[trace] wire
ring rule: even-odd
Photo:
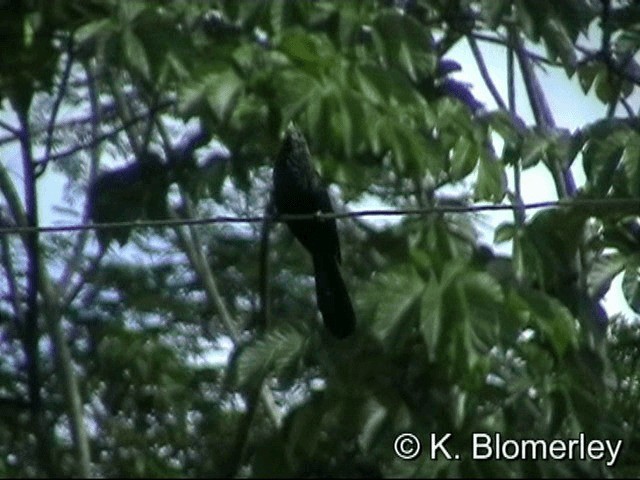
[[[280,223],[288,221],[315,219],[319,220],[352,218],[370,216],[419,216],[442,213],[466,213],[488,211],[503,211],[523,208],[527,210],[546,208],[579,207],[601,207],[606,206],[608,211],[615,210],[615,207],[627,209],[631,208],[640,212],[640,199],[632,198],[628,199],[578,199],[536,202],[519,206],[515,205],[441,205],[432,207],[411,209],[380,209],[333,213],[296,214],[269,216],[248,216],[244,217],[230,216],[219,216],[203,218],[185,219],[144,220],[134,221],[84,224],[50,226],[0,226],[0,235],[9,235],[13,234],[66,232],[124,227],[153,227],[213,224],[220,223],[260,223],[266,220],[276,223]]]

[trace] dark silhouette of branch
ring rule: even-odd
[[[19,288],[17,282],[16,272],[13,266],[10,251],[10,244],[6,236],[0,236],[0,253],[8,284],[8,292],[13,310],[14,327],[20,338],[24,343],[24,332],[23,328],[24,322],[24,312],[19,297]],[[4,226],[8,225],[6,219],[2,218],[3,211],[0,208],[0,225]]]
[[[56,160],[70,156],[82,150],[94,148],[102,142],[110,138],[113,138],[133,125],[146,120],[156,112],[152,110],[151,110],[132,116],[129,120],[123,121],[121,125],[114,129],[91,139],[91,141],[85,143],[81,143],[59,153],[53,153],[49,156],[49,160]],[[175,105],[175,101],[171,100],[166,100],[157,105],[157,111],[159,111]],[[45,159],[39,159],[38,162],[42,162]]]
[[[272,223],[272,219],[275,213],[275,207],[273,199],[271,197],[265,209],[265,214],[261,229],[260,250],[259,285],[259,291],[260,303],[258,317],[258,323],[257,328],[259,332],[267,329],[270,316],[269,313],[269,307],[270,303],[269,298],[268,282],[269,276],[269,265],[268,261],[269,255],[269,239]]]
[[[1,127],[10,132],[13,136],[13,138],[17,138],[20,134],[20,130],[16,128],[2,120],[0,120],[0,127]]]
[[[40,307],[38,296],[40,289],[41,268],[39,252],[39,233],[36,229],[25,235],[25,246],[27,259],[26,278],[26,306],[23,329],[23,342],[26,362],[27,388],[33,432],[37,439],[37,452],[39,468],[48,476],[54,475],[53,459],[51,455],[50,442],[52,436],[47,427],[42,405],[41,391],[39,342],[40,336],[39,325]],[[29,123],[26,115],[19,110],[18,116],[21,127],[19,136],[24,176],[25,215],[27,227],[38,227],[38,211],[35,168],[31,152],[31,139],[29,129]]]
[[[473,36],[468,35],[467,40],[477,64],[481,75],[495,102],[501,110],[507,110],[507,107],[491,78],[485,63],[481,52]]]
[[[537,125],[545,132],[550,132],[556,128],[556,124],[542,88],[533,69],[531,62],[524,50],[521,39],[519,35],[513,35],[513,47],[518,60],[530,105]],[[564,159],[553,159],[550,166],[551,171],[559,198],[574,197],[577,190],[574,178],[568,167],[561,164]]]
[[[73,41],[71,37],[68,41],[67,54],[67,59],[56,97],[53,104],[46,130],[46,134],[44,160],[38,163],[39,170],[36,173],[36,177],[40,176],[46,169],[52,149],[54,132],[56,124],[56,121],[61,104],[67,92],[68,83],[70,75],[71,69],[75,61],[72,53],[73,49]]]
[[[491,43],[505,47],[510,46],[510,41],[505,37],[501,36],[500,34],[496,34],[496,36],[491,35],[480,32],[473,32],[469,35],[477,40],[480,40],[489,43]],[[560,62],[554,61],[547,58],[528,49],[524,48],[524,51],[533,62],[538,65],[547,65],[551,67],[560,67],[562,66]]]
[[[82,253],[89,238],[88,231],[83,231],[78,237],[73,245],[72,252],[60,278],[58,285],[63,289],[69,286],[64,297],[63,305],[68,305],[78,293],[86,281],[89,273],[94,271],[97,267],[100,259],[104,253],[103,250],[93,266],[93,261],[88,271],[84,272],[80,277],[75,287],[71,287],[71,280],[73,276],[80,268]],[[102,113],[98,99],[98,93],[95,82],[95,76],[92,74],[90,65],[85,65],[88,80],[87,85],[92,114],[91,117],[91,123],[92,137],[95,138],[98,134],[102,117]],[[98,172],[99,156],[98,144],[91,149],[91,155],[89,175],[89,184],[94,180]],[[89,202],[86,201],[82,219],[83,223],[88,221],[90,208]]]

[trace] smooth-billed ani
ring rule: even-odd
[[[292,233],[309,252],[313,260],[317,301],[325,326],[334,337],[343,338],[354,332],[356,320],[352,304],[339,269],[341,258],[339,241],[335,219],[305,219],[303,220],[290,220],[286,222]],[[281,214],[313,214],[317,212],[332,213],[333,209],[328,192],[319,175],[312,165],[308,146],[301,132],[295,126],[289,125],[273,170],[274,200],[277,211]]]

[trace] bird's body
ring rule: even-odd
[[[343,338],[352,333],[355,328],[355,316],[350,299],[339,269],[341,258],[339,241],[335,219],[288,220],[287,224],[293,234],[311,254],[314,263],[317,302],[327,329],[336,337]],[[332,213],[333,209],[328,192],[319,175],[312,166],[309,151],[303,135],[294,127],[289,127],[274,166],[273,174],[275,206],[280,214],[311,214],[319,212]]]
[[[167,170],[160,157],[152,153],[144,153],[139,160],[134,161],[123,167],[100,173],[88,187],[89,216],[96,223],[131,222],[142,219],[152,219],[157,220],[166,218],[166,197],[169,184]],[[122,246],[128,241],[132,226],[124,226],[97,230],[97,236],[102,248],[107,248],[111,240],[116,239]]]

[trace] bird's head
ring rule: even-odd
[[[278,160],[285,160],[288,162],[310,161],[310,152],[304,136],[301,130],[291,121],[285,131],[284,136],[278,157]]]

